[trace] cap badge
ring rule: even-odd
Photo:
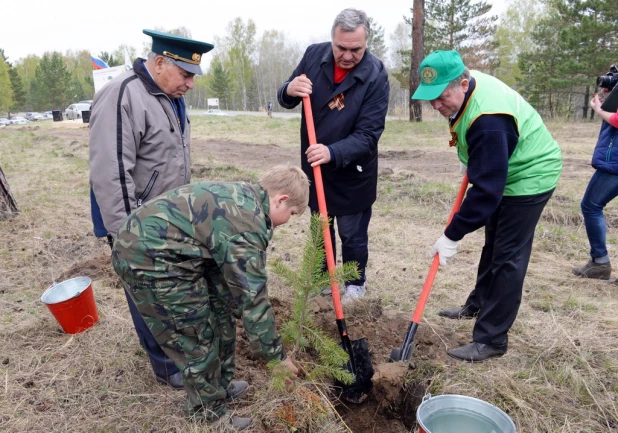
[[[201,55],[197,53],[194,53],[192,56],[192,60],[199,63],[201,59]]]
[[[432,83],[436,80],[438,76],[437,72],[434,68],[430,67],[426,67],[422,69],[421,74],[421,78],[424,84],[430,84]]]

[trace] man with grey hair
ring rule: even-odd
[[[190,157],[189,153],[190,125],[183,96],[193,85],[194,74],[202,74],[200,67],[201,56],[215,47],[211,44],[196,41],[175,35],[148,30],[143,31],[153,38],[152,51],[146,60],[139,58],[135,60],[132,70],[122,74],[105,85],[94,97],[90,122],[90,178],[93,221],[102,221],[104,226],[95,224],[95,233],[106,233],[111,244],[124,218],[147,200],[190,182]],[[182,378],[178,369],[159,347],[133,302],[127,294],[127,299],[134,324],[141,344],[148,355],[158,382],[177,388],[183,388]]]
[[[476,319],[471,342],[446,351],[452,358],[470,362],[480,362],[506,354],[508,347],[508,333],[516,318],[522,299],[523,286],[532,250],[535,230],[544,208],[554,191],[562,170],[562,156],[560,148],[536,111],[521,95],[496,78],[477,71],[469,71],[458,52],[437,50],[430,54],[422,61],[419,71],[421,82],[411,99],[429,101],[432,107],[448,120],[451,137],[449,146],[455,146],[460,162],[467,172],[470,187],[459,209],[431,250],[431,256],[438,254],[441,267],[457,254],[460,239],[485,226],[485,239],[477,271],[476,283],[463,306],[440,310],[439,315],[451,319]]]
[[[384,129],[390,90],[387,71],[381,61],[366,49],[370,31],[368,19],[364,12],[356,9],[345,9],[336,18],[333,24],[331,34],[332,41],[309,46],[301,61],[287,81],[278,89],[278,101],[281,106],[288,109],[296,107],[306,95],[310,97],[315,123],[317,144],[309,146],[306,124],[303,117],[301,124],[301,156],[302,168],[311,181],[311,191],[309,205],[312,212],[319,212],[312,167],[321,166],[328,213],[331,220],[331,237],[335,248],[334,228],[332,224],[336,221],[341,244],[343,262],[358,262],[360,275],[359,279],[347,283],[346,292],[342,299],[343,303],[351,302],[365,295],[365,270],[368,260],[368,228],[377,192],[378,141]]]

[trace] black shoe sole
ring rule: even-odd
[[[478,312],[470,314],[461,314],[456,316],[444,314],[441,311],[437,314],[441,317],[443,317],[456,320],[465,319],[472,319],[477,317],[478,316]]]

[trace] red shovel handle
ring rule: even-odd
[[[344,319],[343,310],[341,304],[339,290],[335,277],[335,263],[328,220],[328,215],[327,211],[323,184],[320,165],[313,167],[314,179],[317,196],[319,212],[321,216],[327,266],[330,276],[330,283],[334,308],[337,320]],[[303,106],[307,128],[309,143],[311,145],[317,144],[314,124],[310,99],[311,97],[307,96],[303,98]]]
[[[427,276],[414,313],[411,321],[418,324],[420,321],[434,281],[439,267],[439,255],[435,253],[429,272]],[[453,218],[455,213],[459,210],[468,186],[468,177],[466,172],[463,177],[457,196],[447,222],[446,226],[447,228]]]

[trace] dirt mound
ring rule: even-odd
[[[61,281],[79,276],[87,276],[94,281],[106,281],[108,284],[119,287],[120,286],[120,282],[111,265],[111,259],[109,254],[102,254],[102,255],[94,257],[82,262],[77,263],[62,272],[57,281]]]

